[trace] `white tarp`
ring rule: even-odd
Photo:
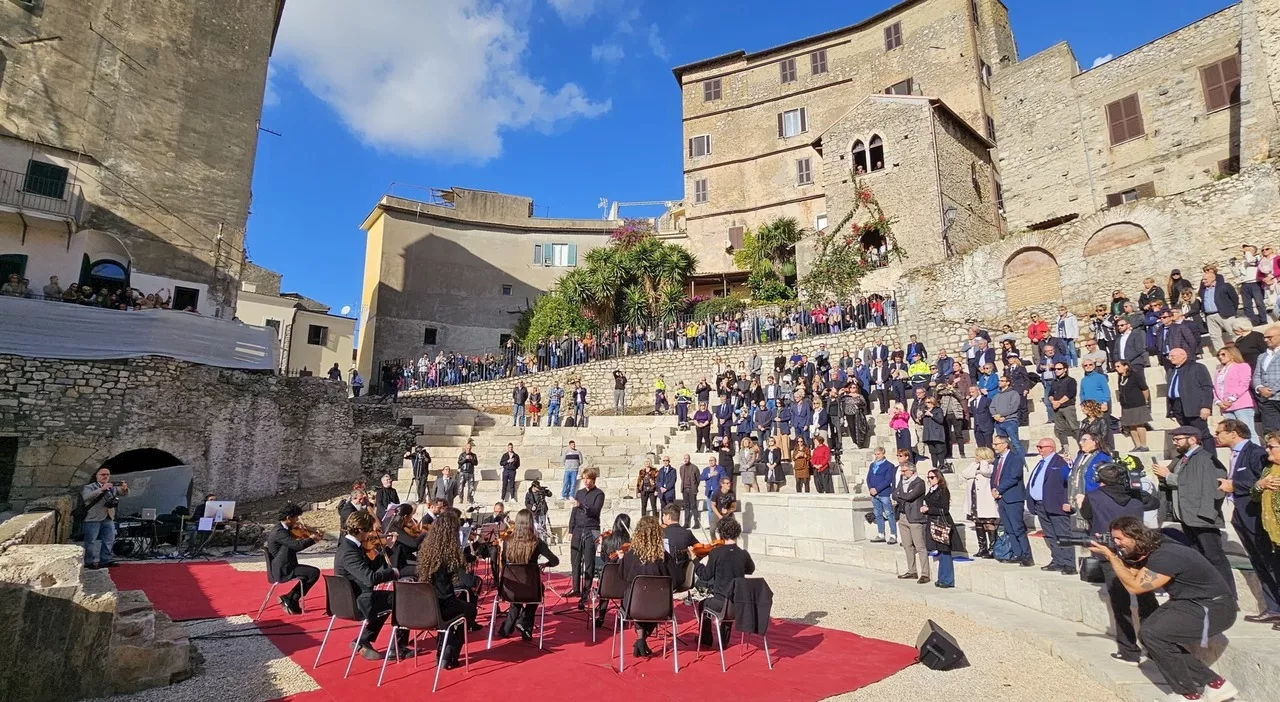
[[[276,330],[174,310],[121,311],[61,302],[0,296],[0,353],[25,357],[82,360],[105,360],[149,356],[163,356],[211,366],[255,370],[276,370]]]

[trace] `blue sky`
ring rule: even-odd
[[[856,22],[897,3],[893,0],[812,0],[802,3],[755,0],[377,0],[355,4],[345,0],[288,0],[271,68],[262,125],[283,135],[260,134],[246,247],[255,262],[284,274],[284,286],[358,316],[365,241],[358,224],[393,182],[435,187],[463,186],[531,196],[540,216],[599,218],[598,199],[637,201],[681,198],[680,96],[671,67],[738,49],[753,51]],[[1100,57],[1116,56],[1234,3],[1227,0],[1007,0],[1021,59],[1066,39],[1085,69]],[[635,209],[623,214],[652,216],[653,210]]]

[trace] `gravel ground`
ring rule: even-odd
[[[212,700],[234,700],[238,702],[259,702],[318,689],[318,685],[300,666],[282,654],[265,636],[259,636],[250,616],[240,615],[232,617],[192,622],[185,625],[204,660],[202,672],[178,685],[88,701],[93,702],[205,702]]]

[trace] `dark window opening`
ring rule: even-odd
[[[503,333],[505,334],[500,334],[499,345],[505,347],[508,341],[512,338],[512,334],[507,334]]]
[[[198,309],[199,295],[199,290],[180,286],[175,286],[173,290],[173,297],[171,309],[183,311],[189,309],[194,310]]]
[[[913,95],[915,86],[913,78],[910,77],[893,85],[885,89],[884,94],[903,95]]]
[[[169,453],[155,448],[142,448],[123,452],[105,461],[98,469],[105,468],[110,470],[114,478],[119,475],[142,471],[185,465],[183,461]]]
[[[127,267],[118,262],[107,259],[91,262],[87,254],[83,258],[81,275],[78,283],[83,286],[88,284],[95,293],[105,289],[114,293],[127,288],[129,284],[129,275]]]
[[[67,183],[69,172],[68,168],[34,160],[29,160],[23,187],[24,192],[48,198],[63,199]]]
[[[437,343],[438,330],[435,328],[427,327],[424,331],[424,338],[423,343],[426,345],[436,345]]]
[[[868,156],[865,144],[859,140],[854,142],[852,152],[855,174],[864,174],[869,171],[868,162]]]
[[[281,320],[273,319],[266,319],[264,323],[264,327],[269,327],[277,331],[277,335],[281,325]]]
[[[883,170],[885,157],[882,139],[877,134],[871,138],[869,145],[869,155],[870,171],[874,172]]]
[[[328,327],[317,325],[308,325],[308,332],[307,343],[310,345],[324,346],[327,342]]]
[[[512,285],[501,285],[501,296],[512,296]]]
[[[14,477],[16,471],[17,437],[0,437],[0,502],[8,501]]]
[[[984,118],[987,138],[993,143],[997,141],[996,134],[996,130],[994,120],[990,115],[985,115]]]
[[[9,275],[16,274],[20,278],[25,277],[25,270],[29,256],[22,254],[5,254],[0,256],[0,284],[7,281]]]

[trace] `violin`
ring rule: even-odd
[[[407,536],[415,539],[419,538],[425,534],[430,527],[430,524],[424,525],[417,519],[407,518],[401,526]]]
[[[387,546],[387,537],[379,531],[374,531],[366,535],[362,541],[362,545],[366,556],[369,560],[374,560],[381,557],[383,549]]]
[[[611,559],[620,561],[630,548],[631,544],[630,541],[622,544],[618,550],[609,555]]]
[[[726,544],[725,539],[716,539],[708,543],[702,543],[696,544],[691,547],[695,558],[703,558],[710,554],[714,549]]]
[[[290,528],[290,533],[293,538],[298,539],[308,539],[319,540],[323,538],[323,531],[311,528],[299,523]]]
[[[613,530],[606,530],[601,532],[596,541],[597,545],[601,544],[604,539],[612,536]]]

